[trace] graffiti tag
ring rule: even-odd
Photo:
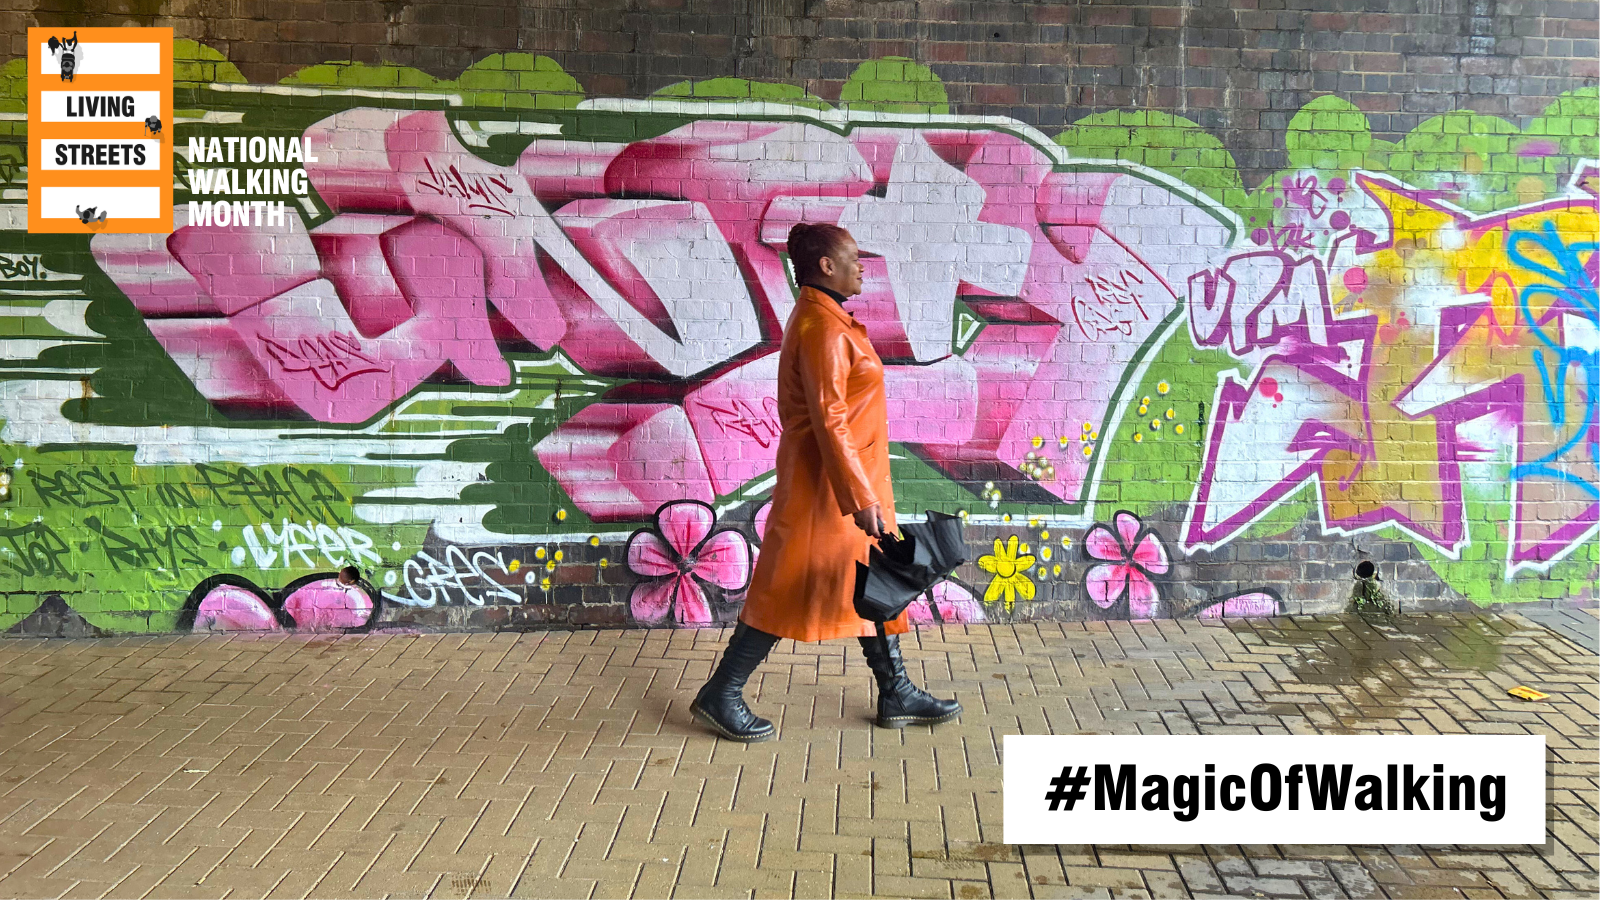
[[[465,175],[453,164],[442,164],[437,169],[433,160],[424,160],[429,175],[418,179],[418,188],[443,196],[467,200],[467,208],[510,216],[514,214],[506,200],[513,194],[513,187],[503,176],[474,174]]]
[[[1150,321],[1149,313],[1145,310],[1132,286],[1145,284],[1145,280],[1133,271],[1121,270],[1110,276],[1089,275],[1084,280],[1090,290],[1074,294],[1072,305],[1074,319],[1083,335],[1093,340],[1107,334],[1117,334],[1125,337],[1132,336],[1136,323]]]
[[[739,434],[754,440],[762,448],[770,447],[777,439],[781,431],[779,421],[777,400],[772,397],[764,397],[756,404],[744,399],[733,399],[727,408],[706,403],[707,407],[714,421],[727,433]]]
[[[451,545],[441,560],[425,552],[420,552],[404,564],[404,581],[411,605],[425,607],[453,603],[453,595],[459,595],[460,603],[480,606],[496,598],[520,604],[522,598],[489,574],[496,571],[508,577],[511,573],[500,551],[479,550],[470,555],[459,546]]]
[[[310,372],[325,388],[333,389],[354,377],[365,374],[384,371],[384,367],[362,350],[359,340],[353,336],[334,332],[312,338],[299,338],[291,347],[270,339],[262,339],[267,351],[285,372]]]
[[[294,557],[298,557],[298,565],[314,567],[320,564],[309,555],[315,551],[329,564],[336,567],[352,564],[380,564],[382,560],[370,538],[361,532],[347,526],[334,527],[323,523],[308,521],[303,524],[284,518],[276,528],[270,523],[242,527],[242,537],[245,549],[258,569],[274,568],[281,564],[286,567],[297,564]]]
[[[0,554],[7,568],[24,577],[61,577],[74,582],[79,578],[76,573],[70,572],[63,560],[69,555],[69,548],[63,539],[48,525],[40,520],[18,527],[0,527],[0,539],[5,541],[4,547],[11,552]]]
[[[0,279],[11,280],[38,280],[44,277],[44,269],[42,265],[42,257],[38,255],[24,255],[0,254]]]
[[[288,466],[254,469],[242,466],[229,467],[200,464],[195,467],[205,487],[217,502],[234,507],[247,502],[257,513],[269,516],[279,513],[285,508],[301,516],[315,516],[322,519],[337,519],[333,504],[345,502],[346,497],[325,475],[317,470]],[[195,506],[193,495],[186,491],[172,490],[163,495],[173,501],[173,505]]]
[[[1318,177],[1312,174],[1303,174],[1283,178],[1282,185],[1286,201],[1310,212],[1313,218],[1320,218],[1328,207],[1328,197],[1321,189]]]
[[[175,575],[183,574],[186,567],[204,571],[212,565],[200,553],[201,536],[189,525],[165,526],[140,526],[130,533],[120,532],[106,525],[98,517],[89,516],[83,522],[100,536],[102,550],[115,571],[146,569],[169,572]]]
[[[134,508],[133,496],[135,489],[132,485],[123,483],[116,471],[104,471],[97,465],[75,472],[63,469],[52,472],[42,472],[36,469],[29,471],[35,494],[47,508],[54,506],[65,506],[78,509],[106,506],[126,505],[130,509]]]

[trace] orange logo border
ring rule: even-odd
[[[173,29],[150,27],[77,28],[64,26],[48,28],[28,28],[28,230],[29,234],[171,233],[173,225]],[[43,123],[41,93],[65,89],[89,92],[159,91],[162,125],[161,168],[146,170],[44,170],[41,147],[46,139],[94,139],[127,140],[148,139],[143,122]],[[57,76],[41,74],[43,61],[41,47],[49,38],[69,36],[75,31],[83,49],[92,54],[95,48],[118,43],[160,43],[162,70],[160,75],[98,75],[76,74],[71,82],[61,82]],[[45,219],[41,217],[43,187],[157,187],[161,190],[160,218],[108,217],[106,221],[91,225],[68,219]]]

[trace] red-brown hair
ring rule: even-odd
[[[787,251],[794,268],[797,283],[802,285],[821,276],[820,261],[824,256],[830,256],[850,238],[849,231],[836,225],[824,224],[801,223],[792,227],[787,237]]]

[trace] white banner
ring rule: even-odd
[[[125,170],[154,171],[162,168],[162,142],[158,140],[60,139],[42,139],[41,144],[41,170]]]
[[[161,91],[47,90],[40,93],[40,121],[48,123],[101,122],[124,122],[139,124],[151,116],[161,117]]]
[[[1008,843],[1267,844],[1361,843],[1542,844],[1545,839],[1545,741],[1535,735],[1231,735],[1037,736],[1009,735],[1004,738],[1004,841]]]
[[[158,43],[133,43],[121,42],[99,43],[88,41],[77,45],[71,51],[59,50],[53,53],[45,42],[40,44],[40,75],[59,75],[61,70],[61,52],[71,52],[75,60],[74,75],[162,75],[162,45]],[[72,29],[61,29],[58,38],[62,40],[70,39]]]
[[[46,186],[41,188],[40,217],[47,219],[62,219],[81,218],[80,210],[94,209],[96,214],[105,213],[108,218],[125,219],[156,219],[162,216],[162,188],[151,186],[84,187]]]

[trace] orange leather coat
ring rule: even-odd
[[[777,479],[760,553],[740,618],[748,625],[781,637],[807,642],[875,634],[875,625],[856,616],[852,605],[856,562],[867,562],[871,539],[854,524],[852,513],[878,502],[882,517],[892,530],[895,524],[889,460],[887,414],[883,367],[864,327],[827,295],[810,287],[802,288],[797,305],[786,327],[780,351],[777,401],[782,430],[776,460]],[[886,625],[888,634],[909,631],[905,615]]]

